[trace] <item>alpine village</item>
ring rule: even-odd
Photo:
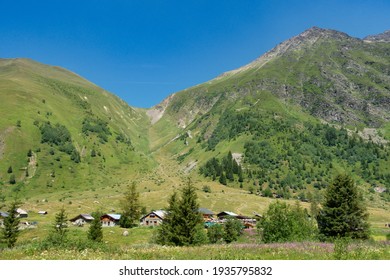
[[[152,108],[146,109],[131,107],[123,100],[66,69],[23,58],[0,59],[0,259],[223,259],[390,259],[390,31],[360,39],[339,31],[313,27],[281,43],[243,67],[223,73],[214,79],[173,94]]]

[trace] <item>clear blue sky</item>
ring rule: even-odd
[[[334,29],[345,32],[352,36],[361,38],[371,34],[377,34],[390,29],[390,1],[302,1],[200,0],[146,0],[100,1],[64,0],[36,1],[0,0],[1,15],[0,20],[0,58],[27,57],[43,63],[60,66],[69,69],[122,98],[131,105],[139,107],[151,107],[172,93],[209,80],[226,71],[237,68],[250,62],[279,43],[313,26]]]

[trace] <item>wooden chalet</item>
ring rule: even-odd
[[[121,215],[119,214],[105,214],[101,216],[100,219],[101,222],[103,227],[111,227],[115,226],[119,224],[119,219],[120,221]]]
[[[202,216],[204,220],[204,221],[208,221],[213,220],[214,216],[214,213],[210,210],[206,208],[199,208],[198,210],[199,214],[200,212]]]
[[[78,226],[83,226],[84,224],[92,222],[95,219],[89,214],[79,214],[79,215],[69,220],[73,225]]]
[[[225,211],[218,213],[217,216],[219,220],[221,220],[225,219],[229,217],[232,218],[236,218],[238,215],[232,212],[226,211]]]
[[[165,216],[166,216],[167,212],[163,210],[156,210],[158,211],[153,211],[147,214],[140,219],[140,224],[143,226],[157,226],[161,224],[162,224],[163,221]]]
[[[37,212],[39,213],[38,214],[42,215],[46,215],[49,213],[46,211],[42,210]]]
[[[24,210],[20,208],[19,208],[15,211],[18,213],[18,217],[23,218],[27,218],[28,216],[28,215],[27,211]]]

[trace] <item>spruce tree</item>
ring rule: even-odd
[[[20,218],[18,217],[17,210],[19,206],[19,202],[15,201],[13,202],[12,202],[8,210],[8,216],[3,219],[4,226],[2,229],[2,236],[4,241],[7,245],[8,248],[12,248],[14,247],[18,237],[19,233],[19,226]]]
[[[139,194],[137,191],[135,182],[133,182],[127,189],[121,202],[122,208],[122,212],[121,217],[119,223],[120,226],[124,228],[129,228],[135,226],[136,226],[137,223],[141,213],[141,207],[139,199]]]
[[[227,181],[226,176],[224,172],[223,171],[219,179],[219,182],[224,185],[227,185]]]
[[[203,228],[203,220],[200,213],[198,212],[199,206],[197,199],[196,190],[190,179],[187,184],[181,191],[181,196],[179,199],[176,192],[170,197],[168,212],[158,233],[157,240],[158,243],[168,245],[185,246],[201,244],[207,238]]]
[[[321,235],[326,238],[349,237],[355,239],[369,239],[368,213],[363,203],[363,198],[361,194],[358,190],[352,178],[347,175],[338,175],[327,189],[325,196],[325,201],[322,208],[317,217],[318,227]]]
[[[53,226],[54,232],[52,236],[52,240],[55,245],[59,245],[64,243],[68,230],[68,226],[67,222],[68,220],[66,212],[64,207],[62,207],[59,212],[55,215],[55,220]]]
[[[88,232],[88,239],[93,240],[91,241],[101,242],[103,238],[103,234],[101,221],[100,220],[101,214],[100,212],[96,212],[92,214],[92,215],[94,219],[91,223]]]

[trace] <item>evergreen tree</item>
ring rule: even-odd
[[[124,228],[129,228],[137,225],[139,219],[141,214],[141,207],[139,199],[139,192],[137,192],[136,185],[134,181],[128,188],[124,195],[124,197],[121,202],[122,208],[122,212],[121,217],[119,223],[120,226]]]
[[[103,234],[101,221],[100,220],[101,214],[100,212],[96,212],[91,215],[95,218],[94,219],[91,223],[88,232],[88,239],[93,240],[91,241],[101,242],[103,238]]]
[[[63,244],[64,240],[65,241],[68,230],[68,226],[67,222],[68,220],[66,212],[63,206],[55,216],[55,221],[53,225],[53,230],[52,241],[57,245]]]
[[[237,219],[235,218],[228,218],[226,222],[224,224],[224,240],[228,243],[230,243],[237,240],[241,233],[243,224]]]
[[[227,182],[226,177],[224,172],[223,171],[219,179],[219,182],[224,185],[227,185]]]
[[[326,238],[343,237],[348,237],[356,239],[369,239],[368,213],[363,203],[363,198],[361,194],[358,190],[352,178],[347,175],[338,175],[327,189],[325,196],[325,201],[321,210],[317,217],[318,226],[321,235]]]
[[[204,243],[207,238],[203,228],[203,219],[198,211],[199,207],[197,200],[196,190],[190,179],[187,184],[181,191],[181,196],[179,199],[175,193],[170,197],[169,204],[168,213],[165,218],[163,223],[159,230],[157,238],[158,243],[167,245],[186,246]]]
[[[4,241],[7,245],[8,248],[12,248],[14,247],[18,237],[19,233],[19,226],[20,218],[18,217],[17,210],[19,206],[19,202],[15,201],[13,202],[12,202],[8,210],[8,216],[3,219],[4,226],[2,229],[2,236]]]
[[[32,150],[30,148],[27,154],[28,157],[31,157],[32,155]]]
[[[10,165],[7,171],[7,173],[10,173],[8,174],[13,173],[12,165],[11,167]]]
[[[16,182],[15,175],[13,174],[10,175],[9,183],[11,184],[15,184]]]

